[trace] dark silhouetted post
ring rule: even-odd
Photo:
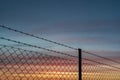
[[[79,72],[78,75],[79,73],[78,77],[79,75],[79,80],[82,80],[82,50],[80,49],[78,49],[78,56],[79,60],[78,58],[79,63],[78,61],[78,68]]]

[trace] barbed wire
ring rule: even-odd
[[[53,50],[45,48],[39,46],[33,45],[26,43],[18,41],[17,41],[3,37],[0,37],[0,39],[5,40],[16,43],[29,46],[29,47],[33,47],[36,48],[41,49],[52,52],[64,55],[71,57],[78,58],[78,56],[76,56],[65,53],[58,51]]]
[[[0,25],[1,28],[3,28],[16,32],[27,35],[28,36],[30,36],[38,39],[45,40],[45,41],[53,43],[59,45],[69,48],[76,50],[78,50],[78,49],[67,45],[63,44],[53,41],[52,41],[48,39],[36,36],[32,34],[27,33],[22,31],[11,28],[6,26]],[[109,60],[116,63],[120,64],[120,62],[113,60],[109,58],[98,55],[94,54],[95,53],[88,52],[84,50],[82,50],[82,52],[90,54],[95,56],[98,57],[108,60]]]
[[[78,49],[67,45],[56,42],[48,39],[36,36],[32,34],[31,34],[21,31],[11,28],[1,25],[0,26],[0,27],[5,29],[13,31],[19,33],[32,37],[42,40],[52,43],[65,47],[75,50],[79,50]],[[78,56],[76,56],[65,53],[62,52],[49,49],[34,45],[22,42],[10,39],[4,37],[0,37],[0,39],[5,40],[12,42],[14,42],[22,45],[26,45],[27,46],[36,48],[41,49],[55,53],[67,56],[71,57],[78,58]],[[104,68],[113,69],[111,68],[118,69],[115,71],[120,70],[120,68],[112,65],[110,64],[104,63],[89,59],[85,58],[81,58],[81,60],[85,60],[96,63],[102,65],[107,66],[109,66]],[[84,53],[85,53],[101,58],[115,63],[120,64],[120,62],[114,60],[109,58],[98,55],[94,53],[88,52],[84,50],[81,49],[81,50],[83,53],[81,55]],[[35,51],[35,53],[39,54],[43,54],[44,53],[42,53]],[[48,54],[44,54],[44,55],[47,55],[51,57],[52,58],[54,57]],[[60,57],[56,56],[58,57],[56,58],[65,59],[64,57]],[[73,60],[75,59],[70,59],[73,61],[72,64],[75,62]],[[30,50],[28,51],[32,52],[34,51]],[[11,47],[13,46],[10,47],[15,49],[15,47]],[[20,49],[22,48],[18,48],[16,49]],[[23,48],[22,50],[24,50]],[[78,63],[79,65],[79,62]]]
[[[22,48],[18,48],[11,46],[0,44],[1,47],[0,48],[4,47],[8,47],[20,50],[31,52],[38,54],[44,54],[45,56],[56,57],[61,59],[68,60],[69,59],[69,61],[76,61],[73,59],[67,58],[57,56],[53,55],[51,55],[43,53],[36,51],[23,49]]]
[[[28,36],[29,36],[43,40],[45,40],[45,41],[53,43],[59,45],[69,48],[76,50],[78,50],[78,49],[67,45],[63,44],[53,41],[52,41],[48,39],[36,36],[32,34],[27,33],[22,31],[11,28],[10,28],[6,26],[0,25],[1,28],[3,28],[16,32],[27,35]],[[98,55],[94,53],[88,52],[84,50],[81,51],[83,52],[97,57],[111,61],[115,63],[120,64],[120,62],[114,60],[109,58]],[[56,52],[55,50],[54,52]],[[34,47],[35,47],[35,46],[34,45]],[[48,50],[48,49],[47,48],[47,50]],[[57,52],[58,52],[58,51],[57,50]],[[60,53],[61,53],[61,52],[60,51]],[[65,53],[65,55],[66,55],[66,54]]]
[[[12,47],[4,45],[5,46],[1,45],[3,46],[0,46],[0,80],[78,80],[78,61],[73,59],[73,58],[64,58],[56,56],[52,56],[48,54],[44,54],[39,52],[26,50],[20,48]]]
[[[120,71],[120,68],[112,65],[100,62],[89,59],[86,58],[82,58],[82,59],[93,62],[100,64],[105,65],[109,67],[116,68],[114,69],[119,69]]]
[[[6,26],[0,25],[1,28],[3,28],[16,32],[29,36],[39,39],[52,43],[65,47],[76,50],[78,49],[64,44],[60,43],[50,40],[49,40],[45,38],[39,37],[32,34],[27,33],[22,31],[11,28],[10,28]]]
[[[103,59],[108,60],[115,63],[120,64],[120,62],[114,60],[109,58],[98,55],[90,52],[88,52],[84,50],[81,51],[84,53],[85,53],[98,57]]]

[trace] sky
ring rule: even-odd
[[[23,31],[42,37],[55,41],[72,46],[77,48],[81,48],[85,50],[91,51],[101,55],[108,56],[113,56],[117,57],[120,56],[120,35],[119,37],[120,31],[120,4],[119,6],[120,2],[119,0],[0,0],[0,24],[3,25],[16,29]],[[10,37],[11,39],[15,39],[25,41],[29,40],[24,38],[6,30],[0,29],[1,35],[5,34],[6,35]],[[47,47],[51,47],[51,46],[55,48],[56,46],[49,44],[50,46]],[[39,42],[33,40],[32,43],[37,43]],[[42,47],[45,44],[41,43],[40,43]]]
[[[36,35],[47,39],[65,44],[76,48],[80,48],[87,51],[94,52],[95,54],[110,58],[119,62],[120,60],[120,5],[120,0],[0,0],[0,25],[2,25],[15,29]],[[54,57],[53,58],[39,55],[39,54],[35,55],[30,52],[22,54],[20,54],[19,49],[17,50],[12,48],[0,47],[0,51],[2,56],[0,56],[3,61],[3,62],[0,63],[0,69],[1,79],[3,78],[4,79],[9,77],[5,77],[11,75],[12,72],[13,79],[16,75],[18,77],[35,76],[36,73],[40,72],[42,71],[38,70],[44,68],[43,71],[47,69],[47,71],[52,70],[51,71],[42,75],[41,74],[37,74],[37,77],[47,77],[51,79],[51,75],[57,78],[59,74],[60,76],[59,70],[63,74],[69,77],[65,78],[68,80],[70,75],[68,76],[68,74],[74,74],[73,77],[76,76],[74,80],[77,80],[78,76],[78,70],[78,66],[76,63],[72,64],[72,68],[67,67],[71,64],[68,64],[69,60],[64,66],[62,63],[67,61],[62,60],[59,61],[59,59]],[[31,44],[47,48],[72,54],[73,55],[78,55],[77,52],[64,48],[54,44],[33,38],[17,33],[1,28],[0,29],[0,37],[3,37]],[[100,79],[101,78],[97,76],[102,76],[103,80],[107,78],[112,78],[116,77],[116,79],[119,79],[119,72],[111,70],[105,69],[109,67],[107,66],[98,64],[98,63],[83,60],[82,65],[83,63],[82,69],[83,67],[83,79],[88,80],[94,78],[95,80],[95,77]],[[119,67],[120,65],[117,64],[113,62],[99,58],[94,57],[88,54],[86,55],[85,56],[83,52],[83,58],[87,56],[88,58],[93,59],[102,63],[108,63],[113,66]],[[35,51],[39,49],[30,48],[13,43],[11,43],[6,41],[0,40],[0,44],[5,44],[32,50],[33,50]],[[28,58],[31,58],[30,62],[31,61],[35,62],[35,64],[30,64],[29,66],[27,62],[25,66],[22,63],[22,67],[19,68],[21,69],[17,69],[20,65],[21,67],[22,60],[26,62],[28,61]],[[65,69],[71,69],[69,70],[74,69],[73,73],[69,72],[66,72]],[[27,69],[27,74],[24,74],[20,71],[24,71],[22,70]],[[15,74],[13,73],[17,70],[22,74]],[[31,70],[34,70],[35,72],[34,74],[30,74]],[[4,75],[6,70],[8,71],[7,75]],[[13,54],[9,54],[10,52],[12,53],[12,51],[16,51],[16,53],[13,52]],[[51,65],[47,63],[51,60]],[[7,61],[11,64],[6,65]],[[16,55],[21,55],[22,59],[18,56]],[[16,64],[12,64],[12,62],[13,61]],[[6,55],[10,55],[11,57],[6,56]],[[4,50],[8,52],[4,53]],[[48,52],[50,53],[48,54],[54,54],[52,53]],[[58,69],[58,73],[56,73],[57,71]],[[42,49],[41,52],[43,52]],[[44,62],[45,66],[43,64]],[[22,69],[23,66],[24,69]],[[3,67],[3,72],[2,70]],[[110,74],[107,73],[109,72]]]

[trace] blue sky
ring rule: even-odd
[[[120,35],[119,37],[120,31],[120,1],[118,0],[0,0],[0,24],[5,25],[9,27],[24,31],[30,33],[56,41],[75,47],[96,52],[103,55],[106,53],[109,55],[110,50],[114,54],[110,53],[110,55],[115,56],[120,56]],[[17,40],[26,41],[30,38],[26,37],[26,39],[22,38],[21,35],[16,34],[0,28],[1,35],[4,36],[4,35]],[[32,43],[38,44],[37,40],[30,39]],[[44,44],[41,41],[41,46],[44,46]],[[52,46],[56,47],[56,46],[49,44]]]

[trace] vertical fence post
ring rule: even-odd
[[[79,80],[82,80],[82,51],[79,47],[78,52],[78,68],[79,74],[78,72],[79,76],[78,74]]]

